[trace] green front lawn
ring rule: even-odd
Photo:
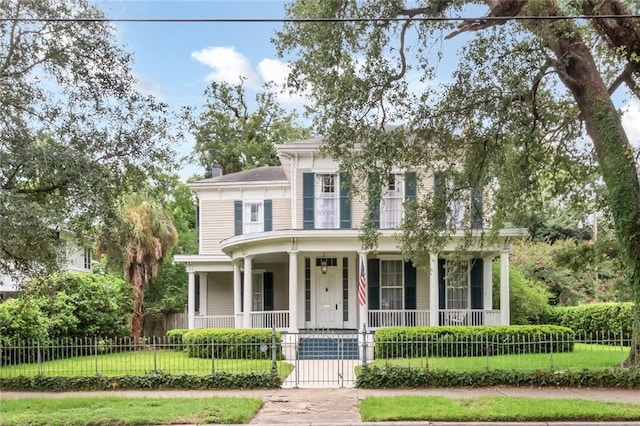
[[[91,376],[98,375],[107,376],[142,375],[155,371],[160,371],[173,375],[187,374],[194,375],[205,375],[222,371],[232,373],[267,372],[271,371],[271,360],[221,359],[212,359],[189,358],[185,352],[162,350],[152,351],[142,350],[91,356],[76,357],[44,362],[39,368],[36,363],[7,366],[0,367],[0,377],[25,376],[35,376],[39,374],[46,376]],[[285,378],[293,370],[293,366],[287,362],[277,361],[279,377]]]
[[[0,405],[1,422],[2,426],[25,425],[38,426],[42,425],[51,426],[118,425],[122,426],[154,424],[158,425],[220,423],[228,424],[235,423],[248,423],[262,405],[262,400],[253,398],[223,398],[219,397],[201,398],[152,398],[100,397],[71,397],[67,398],[52,398],[4,399]]]
[[[489,369],[516,370],[559,370],[593,368],[609,368],[619,366],[628,357],[629,347],[622,348],[615,346],[576,343],[573,352],[546,354],[526,354],[472,357],[446,357],[382,359],[371,362],[370,365],[383,366],[387,364],[401,366],[409,366],[415,368],[425,368],[456,371],[480,371]]]
[[[453,399],[437,396],[400,396],[396,397],[366,397],[360,405],[360,413],[364,422],[386,421],[555,421],[607,421],[640,420],[640,404],[628,404],[572,399],[544,399],[513,397],[481,397],[470,399]]]

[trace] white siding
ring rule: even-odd
[[[234,200],[202,200],[200,208],[201,215],[200,228],[200,254],[218,254],[222,253],[220,246],[220,240],[234,236]]]
[[[291,200],[288,198],[284,199],[272,199],[272,222],[274,231],[281,230],[286,230],[291,229]]]

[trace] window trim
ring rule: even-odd
[[[388,255],[386,256],[379,256],[379,284],[379,297],[380,303],[379,310],[404,310],[405,290],[405,280],[404,261],[401,257]],[[383,268],[382,266],[383,262],[398,262],[400,266],[400,275],[401,277],[399,286],[389,286],[383,284]],[[401,288],[400,308],[395,308],[385,307],[385,304],[383,296],[383,289],[396,289]]]
[[[243,234],[246,234],[258,232],[263,232],[265,223],[264,216],[264,200],[243,200],[242,214],[243,228]],[[251,216],[253,213],[250,209],[255,205],[259,206],[258,219],[257,221],[251,221]]]
[[[314,204],[315,208],[314,217],[314,229],[340,229],[340,184],[341,186],[340,174],[336,171],[316,171],[314,174]],[[331,220],[330,226],[321,226],[324,222],[321,218],[320,212],[322,203],[324,201],[330,201],[334,204],[334,211]],[[332,184],[333,190],[332,192],[322,192],[321,190],[325,187],[324,176],[332,176],[333,180]],[[330,196],[321,196],[321,194],[333,194]]]

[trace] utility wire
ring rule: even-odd
[[[556,16],[485,16],[473,18],[451,17],[406,17],[376,18],[16,18],[0,17],[0,22],[72,22],[87,23],[102,22],[125,23],[321,23],[326,22],[330,23],[351,22],[399,22],[410,21],[455,22],[466,22],[514,21],[550,20],[554,21],[563,20],[623,19],[640,19],[640,14],[626,14],[624,15],[582,15],[572,16],[568,15]]]

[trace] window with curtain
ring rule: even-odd
[[[394,229],[399,227],[402,221],[403,217],[404,185],[403,179],[401,174],[391,174],[389,177],[388,182],[385,188],[382,188],[380,207],[380,228],[385,229]]]
[[[248,202],[244,204],[244,208],[243,233],[264,232],[264,211],[262,202]]]
[[[398,310],[403,309],[403,260],[380,260],[380,308],[384,310]]]
[[[315,174],[315,200],[314,200],[315,214],[314,221],[316,229],[332,229],[339,228],[339,188],[338,179],[336,174]]]
[[[264,311],[264,278],[262,273],[254,273],[253,276],[253,302],[252,311]]]
[[[446,300],[446,309],[469,309],[469,262],[466,260],[448,260],[445,265]]]

